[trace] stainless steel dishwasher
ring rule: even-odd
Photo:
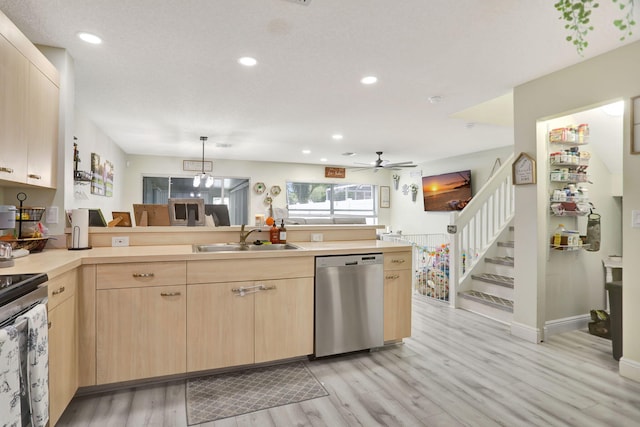
[[[368,254],[362,255],[316,257],[315,294],[315,356],[319,357],[378,347],[384,345],[383,334],[383,254]]]

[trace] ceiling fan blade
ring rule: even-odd
[[[405,162],[400,162],[386,163],[386,165],[391,166],[393,165],[394,166],[409,164],[411,164],[414,162],[410,161],[403,161]]]

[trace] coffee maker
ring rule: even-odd
[[[16,210],[16,206],[6,205],[0,205],[0,230],[15,229]],[[11,243],[0,241],[0,268],[7,267],[12,267],[14,263]]]

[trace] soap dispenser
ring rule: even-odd
[[[275,222],[275,220],[271,227],[269,235],[270,239],[271,244],[276,244],[280,243],[279,236],[280,232]]]
[[[282,244],[286,243],[286,229],[284,224],[284,220],[282,220],[281,223],[279,231],[279,243],[283,243]]]

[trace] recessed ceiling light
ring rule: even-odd
[[[84,32],[79,32],[77,35],[80,39],[88,43],[93,44],[100,44],[102,43],[102,39],[96,35],[90,33]]]
[[[442,97],[437,95],[435,96],[430,96],[428,99],[428,101],[432,104],[436,104],[441,102],[442,101]]]
[[[214,144],[216,145],[215,146],[219,148],[228,148],[232,147],[232,144],[230,143],[226,143],[218,142]]]
[[[333,134],[332,137],[334,140],[341,140],[343,139],[343,135],[341,134]]]
[[[303,152],[301,153],[306,154],[310,154],[311,152],[311,150],[305,149],[301,151]]]
[[[367,85],[375,84],[378,80],[377,77],[373,76],[366,76],[361,79],[361,83]]]
[[[344,156],[354,156],[357,154],[354,152],[346,152],[341,154]]]
[[[320,158],[320,161],[323,162],[327,162],[327,158]]]
[[[249,67],[254,66],[257,64],[257,60],[255,58],[251,57],[242,57],[238,59],[238,62],[242,65],[247,66]]]
[[[467,129],[471,129],[475,127],[475,123],[473,122],[467,122],[465,125],[465,126]]]

